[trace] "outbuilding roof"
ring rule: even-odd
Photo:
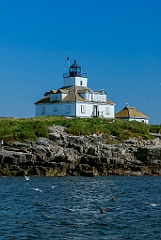
[[[126,107],[117,113],[115,115],[116,118],[140,118],[149,119],[149,117],[135,108],[136,107],[131,107],[127,106],[129,107],[126,106]]]

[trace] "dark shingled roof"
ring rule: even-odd
[[[45,96],[45,97],[41,99],[36,102],[35,103],[35,104],[44,103],[49,103],[49,95]]]
[[[79,86],[64,86],[66,87],[62,87],[57,90],[51,90],[50,92],[46,92],[44,95],[45,97],[36,102],[35,103],[35,104],[44,103],[50,103],[50,93],[55,93],[59,92],[68,94],[64,99],[60,101],[55,101],[58,102],[70,102],[81,101],[85,101],[85,100],[81,95],[80,97],[79,93],[83,93],[87,91],[91,92],[95,92],[93,90],[87,87]],[[113,105],[115,104],[111,101],[112,100],[107,99],[106,103]]]

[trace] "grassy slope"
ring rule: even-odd
[[[107,141],[110,141],[110,135],[115,136],[118,141],[120,141],[131,138],[136,138],[149,139],[153,137],[148,132],[161,132],[161,125],[149,125],[141,123],[134,121],[130,122],[122,120],[116,120],[99,118],[85,119],[76,118],[54,117],[39,117],[35,118],[24,119],[6,118],[0,118],[0,139],[11,142],[17,140],[21,140],[21,141],[26,139],[31,140],[35,140],[39,137],[49,137],[49,126],[52,126],[53,124],[61,126],[65,126],[67,132],[73,135],[83,135],[98,134],[102,134],[106,137]]]

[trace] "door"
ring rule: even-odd
[[[93,108],[93,116],[97,117],[99,114],[98,109],[98,105],[94,105]]]

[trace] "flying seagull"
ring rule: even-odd
[[[34,190],[39,192],[43,192],[41,189],[37,188],[31,188]]]
[[[26,180],[30,180],[29,176],[24,176]]]
[[[109,211],[113,211],[113,209],[111,208],[107,208],[103,209],[96,204],[95,204],[100,211],[100,213],[104,214],[105,213]]]
[[[121,196],[117,196],[119,197],[112,197],[112,199],[111,200],[115,202],[115,200],[116,202],[118,198],[121,198]]]

